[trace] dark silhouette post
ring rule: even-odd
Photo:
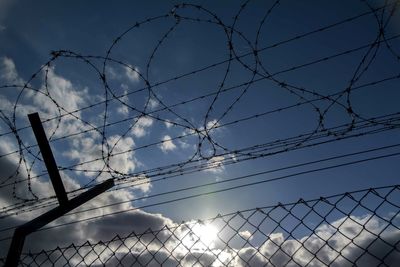
[[[38,143],[38,145],[50,177],[56,195],[59,202],[59,206],[32,220],[16,228],[12,240],[8,253],[5,266],[10,267],[16,267],[18,264],[26,236],[38,230],[47,224],[60,217],[79,206],[90,200],[114,186],[114,181],[110,179],[96,186],[69,201],[66,193],[53,155],[38,114],[38,113],[28,114],[31,125]]]
[[[48,141],[42,124],[38,113],[33,113],[28,115],[29,120],[40,150],[51,181],[57,198],[61,207],[68,202],[68,198],[63,185],[55,160]]]

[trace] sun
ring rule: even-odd
[[[191,247],[193,249],[203,250],[212,249],[214,246],[214,242],[217,238],[218,231],[217,230],[213,225],[209,224],[197,223],[197,224],[193,226],[190,230],[191,236],[190,234],[190,238],[183,239],[184,243],[187,247]]]
[[[206,245],[210,245],[214,242],[217,237],[217,233],[218,233],[216,228],[210,224],[198,224],[196,229],[193,229],[194,233],[198,236],[201,242]]]

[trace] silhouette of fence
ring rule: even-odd
[[[108,241],[93,242],[89,241],[80,245],[75,245],[34,253],[26,253],[21,256],[20,266],[182,266],[393,266],[400,261],[400,185],[396,185],[341,194],[306,201],[301,199],[294,203],[284,204],[253,209],[217,216],[209,220],[184,222],[177,224],[166,225],[162,229],[150,230],[140,233],[133,232],[125,236],[116,236]]]
[[[346,147],[341,155],[329,155],[322,150],[324,157],[273,169],[269,168],[220,180],[204,181],[179,188],[170,182],[164,191],[148,195],[134,195],[135,199],[111,199],[99,206],[85,210],[93,212],[86,217],[75,217],[55,226],[60,227],[150,207],[267,183],[316,172],[400,155],[397,151],[380,154],[383,150],[397,148],[400,144],[386,143],[392,139],[394,131],[400,129],[400,112],[393,96],[385,91],[395,90],[400,78],[396,65],[400,63],[398,22],[400,1],[377,1],[376,5],[365,1],[351,7],[354,13],[339,14],[326,21],[315,20],[315,25],[301,29],[287,27],[287,33],[274,18],[284,21],[285,12],[292,12],[290,1],[273,0],[265,3],[264,11],[250,1],[244,1],[227,20],[225,15],[196,4],[177,4],[162,14],[145,18],[123,29],[103,52],[89,55],[68,49],[53,51],[50,58],[27,79],[15,79],[0,85],[3,91],[12,90],[0,113],[2,125],[0,136],[8,144],[13,136],[14,146],[0,154],[10,172],[0,178],[0,188],[9,195],[0,211],[0,219],[14,218],[58,205],[56,197],[38,193],[47,190],[41,179],[46,177],[37,145],[31,142],[29,127],[20,117],[34,105],[39,112],[46,112],[45,121],[50,143],[66,153],[58,170],[71,175],[70,182],[79,182],[79,187],[67,189],[68,197],[74,197],[107,179],[112,179],[117,186],[110,195],[137,187],[144,187],[202,171],[216,170],[239,163],[326,145],[334,145],[340,141],[385,134],[375,139],[365,139],[353,147]],[[107,241],[89,240],[85,243],[26,253],[20,259],[20,266],[295,266],[395,266],[400,260],[400,186],[394,185],[310,200],[253,209],[218,216],[205,220],[169,224],[160,229],[120,234]],[[215,58],[206,50],[193,48],[197,55],[204,53],[209,60],[171,70],[162,63],[170,60],[164,56],[177,49],[173,42],[185,44],[181,30],[194,25],[209,32],[215,30],[223,34],[215,39],[207,37],[218,49],[219,57]],[[91,84],[86,94],[69,88],[63,96],[51,80],[69,72],[68,65],[59,64],[65,61],[86,65],[82,70],[86,77],[77,84]],[[251,131],[259,131],[258,125],[269,125],[278,116],[287,136],[277,129],[243,144],[236,138],[219,138],[217,129],[243,129],[252,123]],[[165,201],[158,197],[193,190],[300,167],[305,168],[296,172],[206,191],[190,195],[180,195]],[[166,145],[181,141],[182,158],[163,153],[160,163],[139,166],[135,153],[157,155]],[[140,39],[143,29],[155,35],[155,39],[144,39],[143,60],[131,59],[130,43]],[[93,211],[154,197],[155,202],[145,206],[131,206],[127,209],[98,214]],[[156,134],[146,141],[134,143],[143,133],[136,133],[156,123],[171,132]],[[205,88],[181,93],[180,86],[185,89],[187,78],[193,85],[209,76],[218,82],[198,86]],[[262,98],[273,101],[273,105],[254,101],[255,109],[248,109],[248,101]],[[365,102],[365,94],[371,94],[368,98],[386,100],[374,107]],[[94,150],[85,151],[81,139],[94,143]],[[276,64],[270,54],[277,58],[294,56],[292,60]],[[0,230],[5,233],[19,226],[5,223]],[[64,100],[75,92],[78,97],[71,106]],[[333,43],[322,49],[321,43],[336,39],[344,42]],[[305,6],[300,13],[306,17],[314,11]],[[361,38],[343,38],[358,31]],[[193,30],[194,38],[203,37],[201,31]],[[317,165],[334,160],[344,160],[330,165]],[[258,16],[248,16],[256,9],[262,11]],[[178,91],[163,92],[163,85]],[[153,76],[152,69],[167,70]],[[292,124],[294,120],[302,121],[302,127]],[[363,158],[357,157],[372,152],[376,154]],[[116,163],[127,161],[130,168]],[[354,150],[359,145],[365,147],[364,151]],[[294,113],[300,112],[298,118],[291,118]],[[298,50],[305,54],[297,59]],[[317,54],[312,47],[321,47]],[[155,126],[151,132],[159,133]],[[5,236],[0,242],[11,239]],[[368,143],[380,145],[373,148]],[[130,81],[129,86],[121,81]]]

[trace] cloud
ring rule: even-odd
[[[132,129],[132,132],[135,137],[142,137],[148,134],[147,129],[148,128],[151,126],[152,126],[154,120],[152,118],[144,116],[145,117],[140,117],[137,121],[135,125]]]
[[[117,112],[123,115],[127,115],[129,114],[129,110],[128,106],[121,103],[118,104],[121,105],[117,108]],[[128,95],[128,88],[125,84],[121,84],[121,88],[125,89],[124,90],[124,93],[122,97],[119,98],[122,102],[127,103],[129,99],[127,93]]]
[[[76,138],[71,141],[71,149],[63,153],[63,155],[75,160],[82,166],[82,169],[89,169],[94,172],[83,172],[88,177],[93,177],[100,173],[101,179],[105,179],[110,178],[110,174],[101,172],[105,169],[109,169],[115,175],[121,173],[126,174],[134,171],[136,166],[136,160],[133,152],[126,152],[127,150],[131,150],[135,147],[135,143],[131,137],[122,137],[118,135],[114,135],[107,138],[108,147],[111,149],[107,151],[106,147],[101,145],[101,137],[98,135],[92,135],[92,136],[81,138]],[[108,158],[108,166],[106,166],[104,161],[102,160],[103,156],[107,156],[108,152],[115,155]],[[89,164],[85,164],[85,162],[90,162]],[[77,173],[81,173],[79,170]]]
[[[150,98],[149,102],[148,104],[150,109],[153,110],[157,107],[159,106],[159,104],[158,100],[154,99],[155,98]]]
[[[140,78],[139,71],[139,67],[130,65],[126,66],[120,67],[119,66],[116,68],[109,66],[106,67],[106,74],[108,79],[120,81],[127,80],[132,83],[136,83],[138,82]]]
[[[120,75],[117,72],[113,67],[107,65],[105,71],[106,76],[110,79],[120,79]]]
[[[47,76],[47,87],[41,86],[41,92],[27,91],[26,95],[27,101],[32,104],[26,104],[22,103],[18,105],[17,114],[25,117],[28,113],[38,111],[42,119],[59,116],[60,108],[62,106],[61,114],[67,112],[74,111],[85,105],[89,95],[88,88],[77,88],[72,82],[57,74],[54,67],[48,69]],[[70,139],[70,145],[63,155],[80,163],[93,160],[98,158],[102,158],[101,136],[93,132],[79,138]],[[81,112],[74,112],[74,116],[63,116],[60,121],[54,120],[44,123],[45,130],[48,135],[53,134],[58,137],[91,129],[80,120]],[[135,170],[136,162],[133,153],[124,153],[109,158],[108,167],[115,173],[127,173]],[[112,150],[111,153],[120,153],[134,148],[134,140],[130,137],[113,136],[108,137],[107,143]],[[16,71],[14,62],[8,58],[3,58],[4,71],[2,73],[4,79],[13,80],[17,80],[21,79]],[[146,134],[145,129],[152,124],[152,120],[148,118],[139,119],[138,125],[134,130],[137,136]],[[90,169],[96,171],[101,171],[105,166],[103,160],[91,162]],[[0,96],[0,102],[11,110],[13,105],[8,99]],[[87,172],[83,174],[90,177],[95,176],[97,172]],[[103,174],[101,178],[109,177],[110,175]],[[107,154],[109,151],[102,151]]]
[[[395,244],[400,238],[400,231],[394,229],[386,230],[385,234],[379,235],[387,227],[387,223],[381,222],[375,217],[371,215],[344,217],[330,224],[324,224],[317,228],[312,235],[304,237],[298,240],[294,239],[285,239],[284,233],[274,233],[269,235],[268,239],[261,247],[255,248],[247,248],[240,250],[237,259],[237,266],[268,266],[303,266],[308,264],[308,266],[353,266],[352,262],[356,261],[359,266],[377,266],[376,258],[382,258],[387,255],[389,255],[385,261],[388,266],[395,266],[395,262],[400,261],[400,253],[394,253],[390,256],[390,247],[384,243]],[[380,235],[380,239],[376,237]]]
[[[214,119],[212,120],[207,122],[207,125],[206,123],[207,130],[211,130],[215,128],[218,128],[220,125],[219,121],[218,123],[216,119]]]
[[[173,221],[164,217],[160,214],[151,214],[139,210],[127,212],[117,216],[110,216],[100,220],[75,224],[61,228],[56,228],[43,232],[38,232],[33,234],[28,237],[24,248],[34,250],[38,248],[49,249],[61,245],[67,245],[73,242],[83,243],[87,240],[104,240],[118,232],[125,235],[133,231],[143,231],[150,227],[157,229],[165,225],[171,225]],[[128,201],[134,197],[132,193],[128,190],[119,190],[118,193],[112,192],[103,193],[76,210],[80,211],[91,208],[90,212],[81,212],[67,217],[63,217],[57,220],[57,224],[84,219],[90,216],[100,216],[104,214],[129,209],[133,207],[132,202]],[[23,213],[5,218],[0,218],[0,229],[6,228],[22,224],[26,221],[30,220],[45,212],[47,209],[40,209],[34,212]],[[2,181],[11,175],[15,174],[18,164],[18,156],[14,154],[13,156],[5,157],[0,158],[0,168],[3,170],[0,175],[0,181]],[[54,192],[50,182],[46,179],[31,179],[31,185],[32,189],[37,196],[42,198],[54,195]],[[13,191],[11,187],[0,188],[0,207],[6,207],[12,205],[18,202],[14,197]],[[33,198],[28,191],[28,187],[26,183],[16,183],[16,195],[20,197]],[[62,173],[63,182],[67,191],[79,188],[79,184],[68,176]],[[3,140],[0,143],[1,153],[6,153],[15,149],[11,144]],[[0,257],[4,257],[8,250],[9,242],[0,242]],[[23,180],[27,178],[27,174],[24,170],[24,168],[20,168],[19,172],[14,179]],[[150,188],[150,184],[138,186],[141,191],[148,191]],[[12,235],[12,231],[0,232],[0,238],[7,236]],[[106,205],[118,202],[124,202],[123,204],[108,206]],[[107,206],[100,209],[92,209],[100,206]],[[143,181],[147,181],[145,177],[141,177]],[[33,171],[30,175],[37,175]],[[4,208],[1,215],[4,216]]]
[[[159,145],[160,149],[165,153],[169,152],[167,151],[172,151],[176,149],[177,147],[173,142],[171,139],[172,138],[168,135],[165,135],[162,139],[163,142]]]
[[[95,161],[87,165],[82,162],[102,158],[102,136],[96,132],[89,132],[84,135],[67,140],[69,147],[63,147],[63,156],[77,163],[82,163],[81,168],[95,172],[75,172],[91,179],[105,167],[116,175],[133,172],[138,164],[133,152],[123,153],[136,147],[132,137],[116,135],[107,136],[107,143],[110,152],[105,145],[103,153],[119,154],[108,158],[107,167],[103,160]],[[79,88],[70,81],[57,73],[54,67],[48,69],[47,78],[47,88],[42,84],[38,93],[27,89],[17,108],[17,115],[26,120],[26,114],[38,111],[43,119],[59,116],[59,107],[66,109],[60,113],[76,110],[87,104],[88,94],[88,88]],[[58,219],[56,223],[67,223],[73,220],[80,220],[92,216],[100,216],[105,213],[120,211],[132,208],[133,204],[130,200],[134,198],[137,192],[146,193],[150,191],[151,187],[150,180],[143,175],[129,184],[131,188],[104,193],[77,209],[78,213]],[[82,223],[61,228],[57,228],[44,232],[38,232],[27,238],[25,249],[48,248],[73,242],[83,242],[87,240],[98,240],[104,236],[95,231],[90,231],[92,226],[98,229],[105,229],[110,226],[106,223],[113,220],[114,230],[117,223],[122,230],[124,223],[114,216],[110,216],[107,220],[101,220],[90,223]],[[18,168],[20,158],[18,154],[14,154],[0,158],[0,167],[3,171],[0,176],[0,182],[10,178],[8,182],[27,179],[31,160],[30,156],[26,154],[27,167]],[[76,111],[75,116],[64,116],[57,127],[56,120],[43,123],[48,137],[53,130],[58,129],[55,137],[88,129],[84,124],[80,122],[81,113]],[[126,225],[125,229],[132,231],[136,226],[141,231],[140,224],[156,227],[170,223],[167,218],[138,211],[125,213]],[[14,197],[33,198],[27,182],[16,184],[15,194],[11,186],[0,189],[0,207],[6,207],[17,204],[20,200]],[[0,219],[0,229],[21,224],[45,212],[47,209],[38,209],[37,211],[21,213],[16,216]],[[13,60],[9,58],[1,58],[1,79],[10,82],[23,81],[18,74]],[[32,179],[31,186],[33,193],[40,198],[54,196],[54,191],[47,178],[42,179]],[[17,150],[15,141],[3,136],[0,142],[0,150],[2,154]],[[79,188],[80,184],[65,173],[60,172],[67,191]],[[0,96],[1,107],[13,111],[13,102],[4,96]],[[140,118],[138,125],[145,129],[153,123],[151,118]],[[44,165],[38,161],[30,173],[33,176],[45,169]],[[8,242],[0,242],[1,257],[8,251]],[[110,173],[105,172],[97,179],[102,180],[110,177]],[[0,232],[0,238],[11,235],[12,231]],[[123,202],[122,204],[109,206],[110,203]],[[91,212],[81,212],[86,209],[91,209]],[[29,203],[25,203],[24,208],[29,207]],[[25,142],[26,136],[21,136]],[[93,208],[107,206],[100,209]]]
[[[6,31],[6,26],[0,24],[0,32],[4,31],[5,29]]]
[[[19,104],[16,110],[18,115],[25,117],[28,113],[35,112],[39,112],[42,119],[59,116],[60,108],[62,106],[61,114],[67,112],[74,111],[87,104],[88,94],[88,88],[77,88],[72,82],[57,74],[54,67],[50,67],[47,73],[47,88],[42,85],[40,93],[29,90],[25,93],[28,104],[23,103]],[[63,155],[80,163],[102,157],[101,135],[92,132],[78,138],[74,138],[69,140],[70,145]],[[91,129],[80,120],[81,112],[74,112],[74,116],[63,116],[60,121],[54,120],[44,123],[44,127],[48,136],[54,133],[54,137],[58,137]],[[109,158],[108,167],[115,173],[127,173],[135,170],[136,162],[133,153],[124,153]],[[108,137],[107,143],[112,150],[111,153],[120,153],[134,148],[134,140],[130,137],[123,137],[114,135]],[[20,80],[13,61],[8,58],[3,58],[4,71],[2,73],[4,79],[13,80]],[[139,119],[138,125],[134,130],[137,136],[146,134],[145,129],[152,124],[152,119],[145,117]],[[103,161],[99,160],[91,163],[90,168],[95,171],[101,171],[105,166]],[[6,98],[0,96],[0,102],[8,109],[12,110],[13,104]],[[92,178],[96,173],[94,172],[87,172],[83,174]],[[111,176],[103,174],[101,178],[105,178]],[[104,150],[104,153],[109,153]]]
[[[220,225],[220,231],[216,240],[206,246],[201,240],[201,232],[196,232],[196,226],[205,225],[200,222],[192,221],[179,225],[160,214],[151,214],[141,211],[135,211],[116,217],[109,217],[83,226],[86,236],[99,238],[110,241],[96,243],[95,239],[88,238],[93,246],[77,246],[80,254],[74,253],[74,248],[63,254],[74,259],[69,261],[70,265],[82,259],[79,255],[85,255],[85,262],[98,266],[104,263],[111,265],[118,263],[130,266],[162,266],[236,266],[240,267],[249,266],[309,266],[313,267],[322,266],[353,266],[353,261],[359,266],[376,266],[382,263],[377,259],[383,259],[386,266],[396,266],[400,259],[400,253],[394,248],[400,239],[400,231],[394,227],[388,227],[387,223],[371,215],[343,217],[329,224],[324,224],[319,227],[310,235],[306,235],[298,239],[289,238],[285,233],[275,232],[268,235],[256,235],[260,246],[251,246],[246,242],[243,247],[239,245],[235,247],[234,236],[223,234],[227,222],[222,219],[218,224],[218,219],[214,219],[215,225]],[[114,237],[115,225],[118,225],[118,236]],[[229,225],[235,233],[235,225],[232,221]],[[63,262],[64,258],[52,255]]]
[[[38,216],[46,211],[46,209],[39,209],[32,212],[28,212],[6,217],[2,216],[13,213],[17,210],[10,209],[11,206],[25,203],[17,198],[28,199],[32,199],[35,197],[31,194],[31,190],[38,198],[47,198],[55,194],[51,184],[48,179],[43,179],[32,178],[29,186],[27,179],[27,171],[23,166],[19,167],[19,158],[17,154],[12,154],[8,156],[0,158],[0,169],[2,170],[0,174],[0,181],[4,181],[8,179],[8,182],[12,182],[15,180],[22,180],[25,182],[16,183],[14,189],[12,185],[0,188],[0,205],[2,209],[0,223],[0,229],[9,228],[7,227],[19,225]],[[63,173],[61,173],[62,180],[66,190],[69,191],[79,188],[79,184],[74,179]],[[15,148],[9,140],[3,137],[0,143],[0,152],[1,154],[13,151]],[[0,242],[0,256],[4,256],[8,249],[9,242]],[[0,232],[1,238],[12,235],[13,231]],[[29,201],[21,207],[23,210],[29,207]],[[32,177],[37,175],[35,168],[30,173]],[[36,243],[37,246],[39,243],[32,242],[32,249]],[[9,212],[5,212],[8,208]]]
[[[247,230],[243,230],[245,231],[240,231],[239,234],[240,236],[247,240],[251,240],[253,237],[251,232]]]
[[[14,153],[0,159],[0,168],[2,171],[0,175],[0,181],[4,182],[8,179],[9,183],[15,180],[25,180],[25,182],[17,183],[14,189],[10,187],[4,187],[0,188],[0,205],[4,207],[14,204],[18,199],[14,198],[17,197],[28,199],[34,198],[29,189],[27,180],[28,176],[27,168],[31,167],[28,161],[26,168],[19,164],[20,161],[19,154]],[[33,193],[40,198],[44,198],[54,196],[54,191],[51,185],[47,179],[32,179],[30,181],[30,187]],[[2,137],[0,144],[0,154],[6,154],[15,151],[17,148],[10,138]],[[66,190],[73,190],[79,188],[79,184],[64,173],[61,174]],[[30,176],[36,176],[38,171],[34,171],[39,168],[36,163],[30,172]],[[9,180],[9,177],[14,177]],[[24,218],[24,215],[20,215]]]
[[[47,76],[47,88],[45,88],[44,81],[39,92],[28,89],[26,89],[15,110],[17,115],[26,119],[26,115],[33,112],[39,112],[42,119],[47,118],[55,117],[61,114],[79,109],[82,106],[86,104],[86,100],[88,96],[88,88],[77,88],[68,80],[61,76],[56,74],[54,67],[48,69]],[[73,116],[63,116],[60,121],[54,120],[44,123],[44,127],[48,133],[54,133],[55,137],[68,134],[87,129],[87,126],[78,119],[81,115],[80,112],[75,112]],[[21,85],[25,83],[18,73],[14,62],[11,58],[3,57],[0,62],[0,78],[6,82]],[[14,110],[8,108],[15,105],[10,100],[0,96],[2,104],[9,111]]]
[[[222,173],[225,169],[224,165],[223,165],[225,158],[224,156],[215,156],[207,160],[205,172],[217,173]]]
[[[145,193],[149,192],[152,187],[151,180],[150,178],[143,174],[138,175],[140,176],[132,177],[131,182],[125,183],[124,182],[124,186],[130,186],[130,188],[134,189],[139,190],[144,193]]]
[[[43,94],[34,94],[33,99],[37,105],[41,107],[45,110],[50,114],[54,114],[58,111],[57,107],[52,100],[53,100],[60,104],[64,109],[68,111],[72,111],[77,109],[83,104],[85,104],[85,99],[88,95],[88,88],[76,89],[72,82],[55,73],[54,67],[48,68],[47,80],[47,84],[48,96]],[[43,86],[42,91],[46,90]]]
[[[19,77],[14,61],[10,58],[6,57],[4,57],[0,59],[0,79],[6,82],[6,83],[13,84],[21,85],[25,84],[23,79]]]
[[[174,124],[167,120],[165,121],[164,122],[165,125],[169,130]]]
[[[138,82],[140,77],[139,74],[139,69],[140,68],[129,65],[124,67],[125,73],[125,75],[128,80],[133,83],[137,83]]]

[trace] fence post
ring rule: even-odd
[[[40,149],[54,189],[59,202],[59,206],[22,225],[19,226],[15,229],[8,253],[5,265],[7,267],[15,267],[18,265],[26,236],[38,230],[49,223],[90,200],[114,186],[114,182],[113,179],[109,179],[74,198],[69,201],[65,190],[56,163],[39,117],[38,113],[28,114],[29,119]]]

